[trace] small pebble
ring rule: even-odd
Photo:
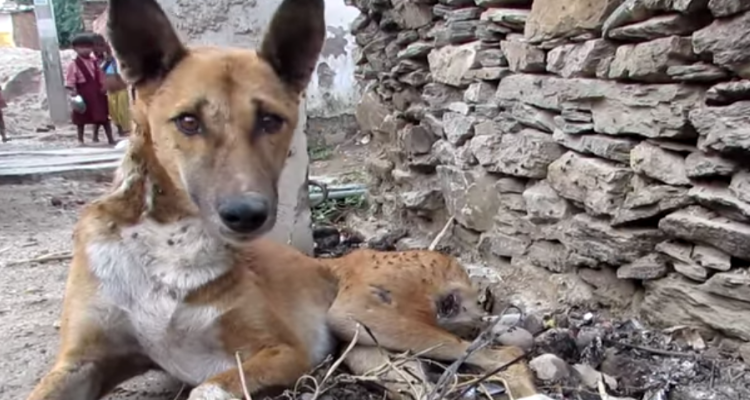
[[[523,328],[515,327],[506,331],[496,338],[497,343],[504,346],[514,346],[523,349],[524,351],[528,351],[532,349],[534,345],[534,339],[533,335]]]
[[[563,360],[553,354],[543,354],[530,361],[529,366],[535,373],[538,379],[546,382],[563,380],[569,376],[570,372],[568,364]]]

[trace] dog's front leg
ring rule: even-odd
[[[266,390],[292,387],[299,378],[310,370],[312,366],[305,352],[288,345],[278,345],[272,347],[268,347],[245,359],[240,368],[235,368],[217,375],[211,378],[191,391],[190,395],[188,400],[227,400],[243,398],[242,373],[246,382],[248,392],[252,395]]]

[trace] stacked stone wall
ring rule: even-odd
[[[742,0],[442,0],[350,0],[362,13],[352,26],[358,45],[358,76],[367,86],[356,114],[361,127],[374,135],[381,149],[366,162],[375,182],[372,197],[383,215],[410,227],[412,234],[436,234],[450,216],[456,219],[452,239],[488,259],[505,258],[511,266],[525,263],[558,274],[576,274],[605,298],[611,287],[625,283],[624,300],[652,320],[665,324],[694,324],[750,341],[750,140],[750,2]]]

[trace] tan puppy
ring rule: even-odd
[[[452,258],[434,253],[373,253],[362,251],[335,261],[317,261],[289,247],[258,238],[274,225],[277,203],[277,181],[284,165],[295,126],[300,95],[310,79],[325,36],[323,0],[282,0],[258,52],[237,49],[185,48],[155,0],[110,0],[109,36],[125,77],[134,88],[134,135],[111,192],[85,208],[75,229],[74,254],[65,294],[61,331],[61,347],[54,366],[30,394],[29,400],[91,400],[100,398],[120,383],[155,367],[195,387],[189,395],[192,400],[223,400],[241,397],[243,375],[252,394],[290,385],[335,350],[335,337],[350,340],[357,320],[371,328],[381,344],[394,351],[434,349],[427,356],[450,361],[462,355],[468,344],[442,328],[468,315],[473,293],[462,269]],[[468,361],[486,369],[507,362],[520,351],[511,348],[478,353]],[[361,334],[361,348],[349,359],[353,369],[371,367],[375,359],[367,356],[371,339]],[[512,380],[516,396],[534,393],[525,368]]]

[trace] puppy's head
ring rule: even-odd
[[[134,99],[133,118],[139,134],[149,135],[157,163],[163,168],[176,186],[187,194],[211,230],[228,240],[237,241],[249,240],[270,230],[275,223],[278,200],[277,184],[289,152],[290,144],[297,122],[300,97],[309,81],[325,38],[324,0],[282,0],[257,51],[219,47],[188,48],[183,44],[162,9],[155,0],[109,0],[108,36],[124,77],[133,88]]]

